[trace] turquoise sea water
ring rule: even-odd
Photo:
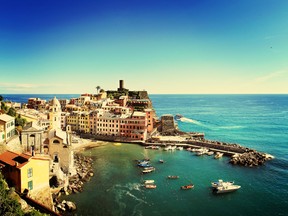
[[[180,129],[186,131],[199,131],[204,132],[207,139],[236,143],[269,153],[275,156],[274,160],[268,162],[263,166],[251,168],[230,165],[226,157],[216,160],[209,156],[197,157],[192,153],[185,151],[166,152],[159,150],[147,150],[140,146],[132,144],[123,144],[119,147],[107,142],[106,145],[85,151],[84,154],[90,156],[94,159],[94,168],[95,176],[86,184],[82,193],[68,196],[63,198],[76,202],[78,209],[75,215],[147,215],[151,216],[194,215],[209,215],[213,216],[228,215],[251,215],[255,216],[274,215],[288,215],[288,148],[288,95],[150,95],[158,116],[165,114],[182,114],[186,119],[182,122],[178,122]],[[241,189],[233,193],[218,195],[213,194],[210,189],[210,182],[219,179],[232,180],[241,185]],[[143,158],[148,156],[156,168],[156,172],[142,175],[134,160]],[[141,183],[145,179],[154,179],[157,185],[157,189],[149,190],[142,187]],[[195,185],[195,189],[184,191],[180,190],[180,186],[191,182]],[[167,175],[180,175],[178,180],[167,180]],[[157,163],[160,158],[166,160],[164,164]]]

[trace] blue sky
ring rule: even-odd
[[[99,85],[106,90],[118,88],[118,79],[125,79],[125,87],[134,90],[146,89],[150,93],[168,94],[175,93],[193,94],[210,93],[288,93],[288,0],[282,0],[176,0],[106,0],[82,1],[70,0],[28,1],[0,0],[0,93],[91,93],[96,92],[95,86]]]

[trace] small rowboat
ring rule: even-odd
[[[179,187],[183,190],[185,190],[194,188],[194,185],[192,184],[188,184],[190,185],[186,185]]]
[[[155,189],[157,186],[154,184],[147,184],[146,183],[145,188],[150,189]]]

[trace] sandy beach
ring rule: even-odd
[[[90,148],[92,148],[106,145],[110,142],[106,141],[93,141],[89,139],[84,139],[80,138],[78,142],[79,143],[74,143],[72,144],[72,148],[75,153],[78,153]]]

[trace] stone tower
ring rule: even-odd
[[[52,101],[52,105],[51,105],[49,114],[49,118],[51,122],[51,129],[61,129],[61,107],[60,103],[56,97],[54,97]]]

